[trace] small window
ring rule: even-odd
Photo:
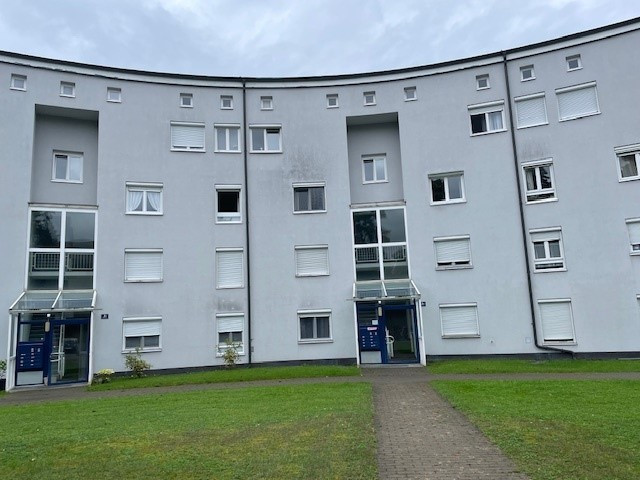
[[[133,317],[123,318],[123,353],[132,352],[137,350],[146,351],[161,351],[161,318],[155,318],[145,317],[141,318]]]
[[[471,135],[479,135],[489,133],[505,131],[504,122],[504,102],[502,101],[485,104],[469,106],[468,109],[470,115]]]
[[[161,282],[163,279],[163,249],[125,249],[125,282]]]
[[[363,184],[387,182],[387,177],[386,156],[376,156],[374,157],[363,157],[362,161],[363,175]]]
[[[220,98],[220,108],[224,110],[232,110],[233,108],[233,96],[229,95],[221,95]]]
[[[551,160],[543,160],[545,161],[533,162],[523,164],[523,168],[526,199],[526,203],[535,203],[553,200],[556,200],[555,185],[553,171],[553,165]]]
[[[533,248],[534,264],[534,271],[539,272],[562,271],[566,270],[562,242],[561,229],[555,227],[554,229],[534,230],[530,231],[530,235]]]
[[[217,202],[216,207],[216,223],[241,223],[241,188],[238,186],[216,186],[216,198]]]
[[[538,94],[515,98],[514,99],[515,106],[516,108],[517,128],[525,128],[549,124],[548,123],[546,105],[544,92]]]
[[[163,184],[151,184],[129,183],[126,183],[126,191],[127,195],[126,202],[126,214],[151,215],[162,215],[162,198]]]
[[[205,125],[201,123],[171,122],[171,150],[176,151],[182,151],[205,152]]]
[[[12,74],[11,77],[10,88],[14,90],[26,91],[26,85],[27,77],[24,75]]]
[[[575,343],[575,336],[572,313],[571,299],[559,299],[557,300],[539,300],[538,303],[543,339],[544,343],[552,343],[556,342],[569,343]]]
[[[107,101],[110,102],[117,103],[121,103],[121,88],[109,87],[107,89]]]
[[[83,155],[79,153],[54,152],[53,159],[52,181],[56,182],[77,183],[83,183]]]
[[[339,106],[339,98],[338,94],[327,94],[326,96],[327,104],[327,108],[338,108]]]
[[[630,246],[630,255],[640,255],[640,219],[627,219],[626,223],[628,231]]]
[[[520,70],[521,80],[523,82],[532,80],[536,79],[533,65],[530,65],[526,66],[520,67]]]
[[[617,156],[619,181],[627,181],[640,179],[639,169],[640,165],[640,144],[635,144],[622,147],[618,147],[614,149]]]
[[[216,314],[217,332],[218,336],[217,341],[217,355],[222,356],[228,347],[234,347],[240,355],[244,355],[244,344],[243,340],[244,324],[244,314],[231,313],[227,314]]]
[[[240,125],[214,125],[215,135],[215,152],[227,152],[240,153]]]
[[[325,202],[325,188],[323,184],[297,184],[293,186],[294,200],[294,213],[303,213],[324,212],[326,211]]]
[[[71,82],[64,82],[64,81],[60,83],[60,96],[67,97],[75,97],[75,83]]]
[[[273,100],[272,96],[261,96],[260,99],[260,109],[263,110],[273,110]]]
[[[216,288],[220,289],[233,288],[243,288],[244,284],[243,249],[232,248],[230,249],[216,249]]]
[[[437,204],[459,203],[467,201],[465,200],[463,173],[448,173],[446,174],[431,175],[429,176],[431,187],[431,204]]]
[[[251,126],[251,153],[278,153],[282,152],[281,133],[281,126],[264,126],[266,127]]]
[[[453,338],[480,337],[478,315],[476,302],[467,304],[443,304],[439,305],[441,325],[442,338]]]
[[[193,108],[193,94],[187,93],[181,93],[180,96],[180,107],[189,108]]]
[[[595,82],[564,88],[555,90],[558,103],[559,121],[571,120],[600,113],[596,86]]]
[[[434,244],[436,259],[436,269],[441,270],[450,269],[469,268],[473,265],[471,263],[470,236],[466,236],[450,237],[434,238]]]
[[[580,54],[566,57],[566,59],[567,71],[571,71],[578,70],[582,68],[581,58]]]
[[[299,343],[328,342],[332,341],[331,332],[331,310],[305,311],[298,311],[299,331]]]
[[[296,277],[321,276],[329,275],[328,246],[324,245],[318,246],[294,246],[296,271]]]
[[[489,79],[489,75],[487,74],[482,74],[484,75],[480,75],[476,76],[476,89],[478,90],[489,89],[490,87]]]
[[[412,101],[417,100],[417,90],[415,86],[411,87],[408,87],[404,88],[404,100],[407,101]]]
[[[371,91],[367,92],[364,92],[363,97],[364,105],[367,106],[376,105],[376,102],[375,91]]]

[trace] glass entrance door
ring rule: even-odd
[[[89,358],[88,354],[89,338],[88,332],[89,328],[88,318],[81,319],[76,318],[52,322],[50,334],[49,376],[48,381],[49,385],[64,383],[84,382],[88,380],[88,374]]]
[[[418,361],[418,345],[416,331],[415,308],[413,305],[385,305],[383,308],[385,331],[387,347],[387,361],[390,363],[412,363]]]

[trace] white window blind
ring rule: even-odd
[[[560,120],[566,120],[599,113],[596,87],[595,83],[584,86],[574,87],[570,89],[564,89],[556,91],[558,103]]]
[[[539,302],[540,311],[543,335],[544,341],[574,341],[574,337],[571,313],[571,305],[570,301],[561,301],[557,302]]]
[[[244,321],[244,315],[235,315],[233,316],[221,316],[217,317],[218,332],[238,332],[243,331]]]
[[[476,336],[479,336],[479,329],[477,313],[477,305],[461,305],[459,306],[440,306],[440,312],[443,337]]]
[[[161,281],[163,277],[163,254],[161,249],[156,251],[125,251],[125,281],[135,282],[138,281]]]
[[[521,128],[540,125],[548,123],[544,95],[518,99],[515,99],[515,103],[517,115],[517,124],[518,128]]]
[[[161,319],[155,319],[153,320],[125,320],[123,325],[124,335],[126,337],[151,336],[159,336],[161,333]]]
[[[187,150],[204,150],[205,142],[205,126],[200,124],[189,124],[171,123],[171,145],[172,149]]]
[[[217,263],[217,270],[216,274],[217,288],[241,288],[243,285],[243,250],[233,250],[231,251],[216,251]]]
[[[455,265],[469,265],[471,260],[470,247],[470,239],[468,238],[444,239],[435,239],[434,241],[436,253],[436,259],[438,266]]]
[[[329,273],[328,254],[328,247],[295,247],[296,276],[307,276],[328,275]]]
[[[630,241],[631,251],[633,253],[640,254],[640,220],[638,221],[628,221],[627,224],[628,232]]]

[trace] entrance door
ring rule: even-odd
[[[88,319],[81,320],[75,319],[71,321],[54,321],[51,330],[51,346],[49,358],[49,373],[48,384],[83,382],[88,380]]]

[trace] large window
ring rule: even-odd
[[[126,214],[152,215],[162,215],[162,198],[163,184],[147,184],[127,182],[126,187],[127,196],[126,199]]]
[[[125,249],[125,282],[161,282],[163,279],[163,249]]]
[[[171,122],[171,150],[178,151],[182,151],[205,152],[205,125],[201,123]]]
[[[476,337],[480,337],[477,304],[475,303],[469,303],[467,304],[442,304],[439,306],[441,322],[441,330],[443,338],[453,338]]]
[[[575,336],[571,303],[570,299],[551,299],[549,300],[539,300],[538,304],[542,329],[543,339],[544,343],[552,343],[556,342],[565,343],[575,343]]]
[[[457,172],[453,173],[430,175],[429,177],[431,188],[431,204],[437,204],[460,203],[466,201],[465,196],[463,174],[462,172]]]
[[[468,109],[470,117],[471,135],[477,135],[505,131],[504,122],[504,101],[497,101],[481,104],[468,106]]]
[[[216,223],[241,223],[242,219],[241,210],[241,186],[216,186]]]
[[[548,124],[546,105],[544,93],[540,93],[516,98],[514,100],[516,110],[517,128],[524,128]]]
[[[293,184],[294,202],[294,212],[299,213],[326,212],[325,201],[325,189],[324,184],[319,183],[317,184]]]
[[[123,353],[133,352],[137,350],[144,351],[161,351],[161,327],[162,319],[158,317],[127,317],[123,319]]]
[[[470,237],[467,235],[464,236],[434,238],[434,244],[436,259],[436,269],[448,269],[467,268],[471,267],[471,260]]]
[[[295,246],[294,250],[295,254],[296,276],[300,277],[317,276],[329,275],[328,245],[318,245],[316,246]]]
[[[83,157],[82,153],[54,152],[53,158],[52,181],[56,182],[83,183]]]
[[[250,127],[251,133],[251,153],[279,153],[282,151],[281,132],[281,127],[277,125],[273,126],[259,126],[255,125]]]
[[[216,314],[217,334],[217,355],[222,356],[227,348],[234,347],[239,354],[244,354],[244,344],[243,340],[244,324],[244,314],[232,313]]]
[[[623,181],[636,180],[640,179],[640,174],[639,170],[640,164],[640,144],[635,144],[614,148],[617,157],[618,167],[618,175],[621,182]]]
[[[299,342],[304,343],[327,342],[332,341],[331,332],[331,310],[298,310],[299,332]]]
[[[220,289],[229,288],[241,288],[244,286],[243,249],[239,248],[221,248],[216,250],[216,288]]]
[[[363,184],[371,183],[387,182],[387,174],[386,157],[381,155],[379,156],[366,156],[362,158]]]
[[[215,133],[215,152],[232,152],[236,153],[240,152],[240,125],[219,125],[214,125]]]
[[[525,187],[526,203],[534,203],[553,200],[556,200],[555,185],[553,173],[553,167],[551,158],[542,161],[530,162],[523,165],[523,170]]]
[[[531,230],[530,235],[533,248],[534,262],[534,272],[561,271],[566,270],[563,250],[561,230],[560,228]]]
[[[597,94],[596,83],[592,82],[590,83],[557,89],[556,94],[558,103],[559,121],[571,120],[600,113]]]

